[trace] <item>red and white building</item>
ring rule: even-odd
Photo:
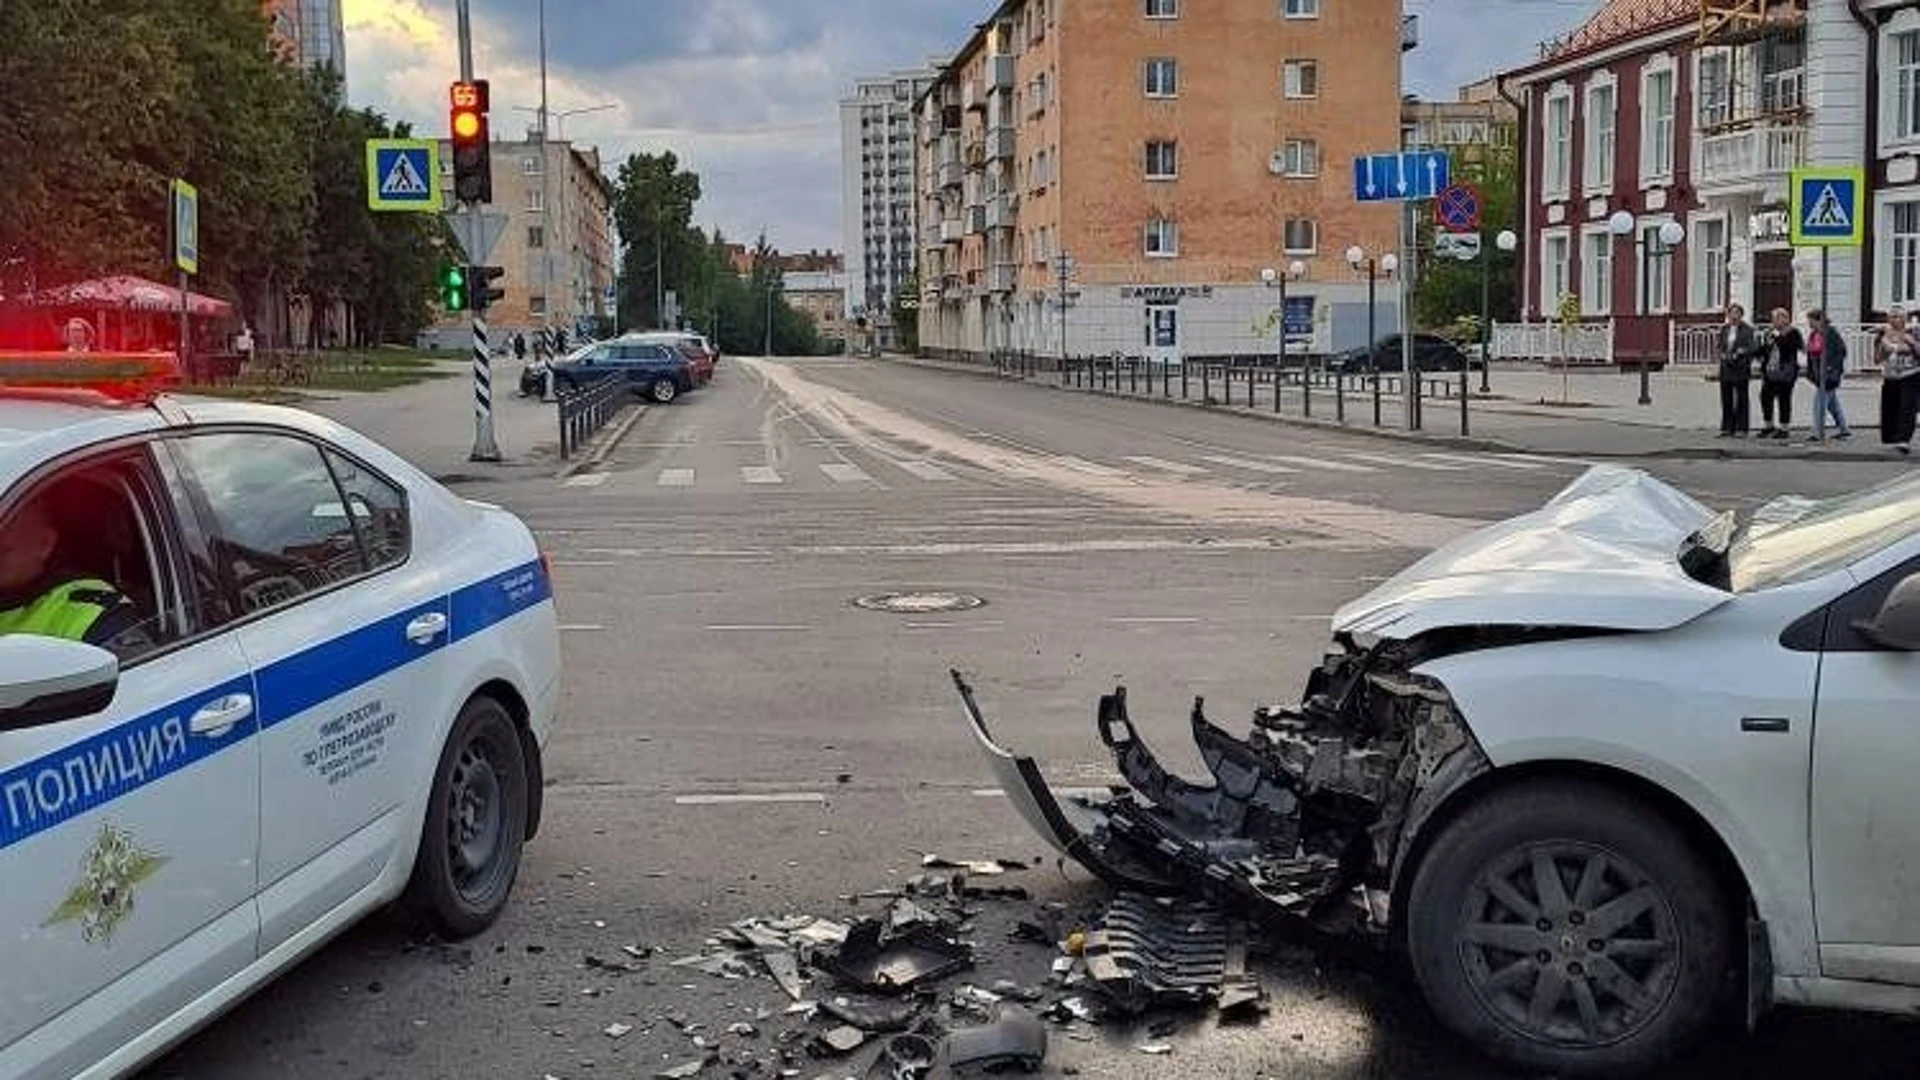
[[[1574,356],[1596,360],[1704,360],[1711,354],[1711,328],[1729,302],[1741,302],[1751,315],[1784,306],[1797,318],[1822,302],[1843,328],[1874,318],[1889,305],[1920,298],[1920,2],[1875,0],[1606,0],[1583,25],[1546,48],[1536,62],[1501,76],[1500,84],[1522,107],[1522,310],[1537,329],[1556,322],[1563,296],[1577,297],[1582,326],[1574,335]],[[1829,251],[1823,292],[1819,252],[1795,250],[1789,241],[1788,176],[1796,166],[1869,164],[1867,247]],[[1497,335],[1496,347],[1508,355],[1558,355],[1563,336],[1522,326]],[[1659,237],[1668,222],[1680,226],[1680,242],[1668,248]]]

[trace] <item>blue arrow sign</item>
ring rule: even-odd
[[[1360,202],[1419,200],[1431,199],[1451,184],[1450,159],[1445,151],[1404,151],[1363,156],[1354,159],[1354,197]]]

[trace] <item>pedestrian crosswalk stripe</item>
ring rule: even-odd
[[[1127,475],[1124,470],[1098,464],[1075,457],[1063,455],[1052,458],[1053,463],[1072,470],[1104,478],[1121,478]]]
[[[1133,464],[1160,471],[1181,475],[1204,475],[1208,473],[1206,469],[1145,455],[1124,456],[1123,459]]]
[[[1202,455],[1200,459],[1215,464],[1240,469],[1276,475],[1296,474],[1299,470],[1290,467],[1262,461],[1222,455]]]
[[[587,473],[573,476],[567,479],[564,486],[574,488],[597,487],[606,482],[611,474],[601,473]]]
[[[667,487],[691,487],[695,481],[695,470],[691,468],[668,468],[662,470],[657,481],[658,486]]]
[[[1461,463],[1472,467],[1491,466],[1523,471],[1540,471],[1546,467],[1538,463],[1505,460],[1488,456],[1472,457],[1442,453],[1425,453],[1423,457],[1439,461]]]
[[[1378,471],[1377,467],[1324,459],[1287,455],[1269,455],[1272,460],[1298,466],[1310,471],[1325,471],[1349,473],[1373,473]]]
[[[899,460],[894,463],[917,478],[929,481],[948,481],[954,479],[953,474],[932,462],[913,460]]]
[[[785,482],[778,471],[769,466],[741,466],[740,475],[743,482],[750,485],[776,485]]]
[[[1446,464],[1407,458],[1397,458],[1352,451],[1346,451],[1347,456],[1391,468],[1408,468],[1425,471],[1448,472],[1464,471],[1465,466],[1454,464]]]
[[[856,465],[842,462],[829,462],[820,464],[820,470],[837,483],[854,483],[871,480],[870,476]]]

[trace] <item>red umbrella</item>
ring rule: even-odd
[[[176,288],[130,275],[114,275],[40,291],[32,299],[37,306],[58,307],[74,307],[149,312],[179,312],[181,305],[181,292]],[[231,303],[189,291],[187,295],[188,316],[200,318],[224,318],[233,315]]]

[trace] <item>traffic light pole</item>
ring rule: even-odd
[[[499,462],[502,456],[496,441],[492,409],[491,355],[483,311],[475,307],[471,312],[471,323],[475,410],[475,438],[469,460],[479,462]],[[460,76],[461,82],[472,82],[473,76],[470,0],[456,0]],[[473,201],[462,202],[463,212],[468,218],[470,236],[479,236],[479,206]],[[467,260],[469,267],[477,261],[469,251]],[[472,282],[474,272],[470,268],[467,273],[468,280]]]

